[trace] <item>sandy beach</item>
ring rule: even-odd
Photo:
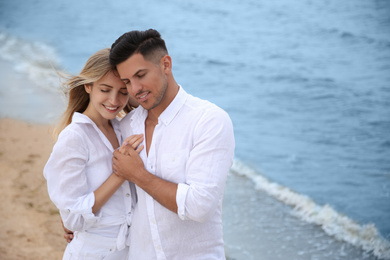
[[[66,242],[62,237],[63,232],[60,223],[60,218],[57,210],[48,197],[46,183],[42,173],[43,168],[50,154],[54,142],[50,133],[50,127],[46,125],[35,125],[10,119],[1,119],[0,124],[0,172],[1,176],[0,193],[2,199],[0,211],[0,241],[0,259],[14,260],[25,259],[61,259]]]

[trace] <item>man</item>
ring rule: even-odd
[[[222,208],[223,194],[227,176],[234,158],[234,139],[232,123],[226,112],[209,102],[194,97],[186,93],[183,88],[176,83],[172,73],[172,61],[167,51],[164,41],[157,31],[151,29],[146,31],[133,31],[123,34],[112,46],[110,56],[110,64],[116,67],[121,79],[127,86],[129,93],[141,105],[121,121],[122,135],[145,134],[144,149],[139,155],[132,148],[127,150],[128,154],[123,154],[119,151],[114,151],[113,164],[113,172],[136,184],[138,202],[133,216],[130,237],[130,252],[129,259],[225,259],[222,229]]]

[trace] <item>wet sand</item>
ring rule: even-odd
[[[292,208],[282,203],[261,190],[256,190],[252,181],[245,177],[231,173],[228,179],[225,191],[223,221],[226,252],[230,259],[241,260],[255,260],[259,259],[270,260],[358,260],[363,259],[372,260],[377,259],[374,255],[352,245],[337,239],[328,235],[317,225],[308,223],[303,221],[293,214]]]

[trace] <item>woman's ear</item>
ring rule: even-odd
[[[88,84],[84,84],[85,91],[89,94],[90,94],[92,90],[92,85],[94,85],[90,83]]]

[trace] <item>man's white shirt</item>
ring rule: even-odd
[[[137,186],[138,201],[134,212],[132,224],[130,231],[130,250],[129,259],[187,259],[225,259],[222,222],[222,207],[223,195],[226,181],[234,156],[234,137],[232,123],[227,113],[212,103],[189,95],[180,87],[179,92],[171,103],[159,117],[158,123],[155,127],[148,155],[145,149],[140,153],[146,169],[151,173],[170,182],[178,183],[176,199],[178,210],[176,214],[162,206],[149,195]],[[120,127],[123,139],[133,134],[145,134],[145,120],[149,112],[140,106],[123,119],[120,123]]]

